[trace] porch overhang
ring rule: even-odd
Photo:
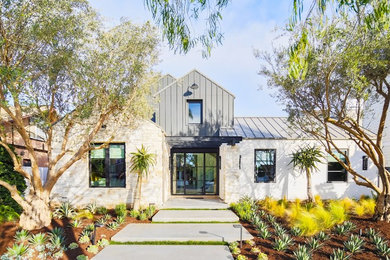
[[[187,147],[196,148],[207,148],[218,147],[225,143],[228,145],[234,145],[242,141],[242,137],[236,136],[225,137],[217,136],[209,136],[205,137],[199,136],[194,137],[190,136],[168,136],[170,137],[166,137],[167,142],[171,147],[172,148],[183,148]]]

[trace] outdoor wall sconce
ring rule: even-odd
[[[368,157],[366,156],[362,156],[362,168],[363,170],[367,170],[368,168]]]
[[[195,90],[199,88],[199,86],[195,83],[194,83],[189,87],[193,90]]]

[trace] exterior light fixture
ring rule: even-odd
[[[367,170],[368,168],[368,157],[366,156],[362,156],[362,170]]]
[[[95,245],[96,243],[96,228],[99,227],[104,227],[102,226],[104,225],[100,224],[95,223],[94,226],[94,228],[91,238],[92,245]]]
[[[194,83],[189,87],[194,90],[195,90],[199,88],[199,86],[195,83]]]
[[[242,247],[242,225],[234,224],[233,227],[236,228],[240,228],[240,250]]]

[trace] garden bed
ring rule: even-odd
[[[304,232],[295,226],[297,222],[292,222],[292,214],[288,209],[296,209],[293,202],[287,202],[294,207],[286,207],[286,212],[278,217],[271,213],[269,209],[266,205],[267,201],[253,202],[248,211],[248,204],[244,204],[249,200],[245,199],[241,202],[231,205],[240,217],[240,222],[252,235],[254,239],[250,241],[245,241],[240,250],[237,243],[233,243],[229,246],[235,258],[240,260],[247,259],[348,259],[341,257],[335,258],[338,253],[343,254],[351,259],[389,259],[390,253],[390,249],[388,241],[390,240],[390,224],[383,221],[373,221],[370,216],[358,216],[353,213],[354,207],[358,208],[360,201],[355,202],[354,206],[346,206],[343,219],[342,221],[334,221],[333,227],[326,229],[322,229],[317,224],[317,231],[309,235],[303,235]],[[320,202],[321,206],[314,204],[310,206],[310,209],[304,209],[306,203],[302,203],[300,209],[302,212],[294,216],[294,221],[299,218],[300,214],[312,213],[316,212],[315,207],[320,208],[328,212],[321,211],[321,216],[325,218],[326,214],[332,215],[328,202]],[[290,240],[282,250],[277,243],[287,237]],[[341,201],[331,201],[336,205],[346,205]],[[296,254],[303,251],[309,252],[303,257]],[[286,202],[280,200],[278,206]],[[352,248],[356,248],[356,252],[352,252]],[[294,232],[294,228],[298,229],[297,233]],[[378,249],[382,245],[382,252]],[[318,247],[315,246],[316,243],[321,245]],[[356,245],[361,242],[360,246]],[[335,212],[339,213],[339,209]],[[263,235],[268,232],[268,235]]]
[[[105,214],[93,214],[93,218],[91,219],[86,218],[80,219],[81,227],[71,227],[70,225],[74,220],[67,218],[57,219],[53,217],[51,224],[47,227],[29,232],[32,235],[40,233],[45,233],[47,237],[50,237],[48,233],[57,227],[63,228],[65,240],[64,247],[67,249],[63,251],[63,255],[58,259],[66,259],[73,260],[81,255],[85,255],[90,259],[97,254],[86,251],[88,247],[92,244],[92,242],[80,243],[80,238],[82,235],[83,229],[89,225],[94,223],[105,216]],[[8,248],[15,244],[15,234],[20,228],[17,222],[7,222],[0,224],[0,232],[1,236],[0,243],[0,256],[6,253]],[[123,223],[119,225],[117,229],[113,230],[106,225],[96,228],[96,242],[104,238],[110,241],[112,237],[128,224],[131,223],[150,223],[150,219],[140,220],[135,217],[130,216],[130,214],[126,213]],[[117,215],[114,210],[109,210],[108,213],[112,217],[107,223],[115,221]],[[33,253],[30,259],[39,259],[37,251]],[[73,243],[79,244],[77,248],[71,249],[68,246]],[[100,245],[98,248],[99,251],[104,248]],[[47,259],[53,259],[51,256]],[[31,249],[33,246],[29,245]]]

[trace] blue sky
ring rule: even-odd
[[[202,58],[201,49],[194,49],[185,55],[175,54],[163,43],[161,47],[161,63],[155,68],[163,74],[169,73],[175,77],[180,77],[195,68],[236,95],[235,104],[235,116],[286,116],[282,105],[277,104],[276,99],[272,97],[272,91],[266,86],[266,79],[257,74],[261,63],[253,55],[254,49],[265,51],[271,51],[272,45],[276,46],[286,43],[281,39],[276,37],[281,33],[275,28],[283,28],[291,14],[292,0],[278,0],[274,1],[266,0],[233,0],[223,13],[222,31],[224,35],[223,45],[212,50],[211,58],[206,59]],[[142,23],[152,19],[150,13],[145,9],[143,0],[91,0],[91,4],[103,17],[105,22],[109,27],[119,23],[120,18],[125,17],[136,23]]]

